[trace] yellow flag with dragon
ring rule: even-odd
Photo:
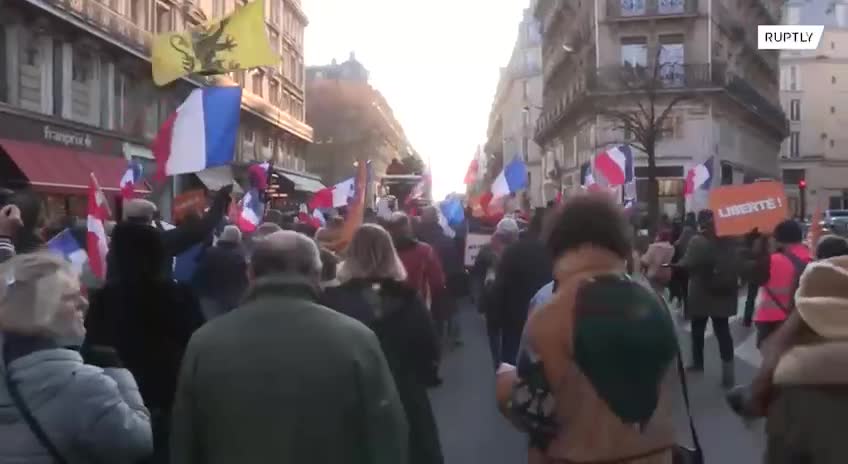
[[[155,37],[152,47],[152,66],[154,82],[160,87],[190,74],[211,75],[222,74],[238,70],[262,66],[276,66],[279,61],[279,56],[272,48],[267,36],[263,0],[256,0],[237,9],[230,15],[220,19],[214,20],[180,33],[165,33]]]

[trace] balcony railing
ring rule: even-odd
[[[607,18],[611,19],[620,20],[635,18],[693,15],[698,13],[698,5],[697,0],[607,0]]]
[[[688,64],[668,63],[660,65],[656,70],[653,66],[623,66],[603,67],[596,70],[587,80],[587,87],[590,91],[599,93],[610,92],[638,92],[688,90],[693,90],[719,86],[720,79],[719,75],[723,72],[723,67],[706,64]]]
[[[103,31],[123,44],[145,55],[150,55],[152,36],[150,32],[136,24],[128,17],[112,9],[102,2],[95,0],[47,0],[53,4],[97,29]]]
[[[562,121],[583,107],[589,97],[625,95],[643,95],[688,92],[725,91],[782,133],[787,131],[787,121],[781,107],[769,100],[747,81],[732,73],[727,72],[726,65],[718,63],[711,64],[682,64],[664,65],[655,73],[653,68],[645,67],[622,66],[606,67],[587,71],[583,76],[578,76],[570,90],[554,105],[546,105],[545,110],[537,120],[536,131],[537,140],[559,127]]]

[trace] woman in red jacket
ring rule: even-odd
[[[439,257],[432,247],[415,239],[410,217],[403,213],[397,212],[392,215],[388,223],[388,229],[392,237],[394,245],[407,273],[406,284],[415,289],[426,305],[431,310],[432,302],[440,298],[445,290],[445,279]]]

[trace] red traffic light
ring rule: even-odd
[[[806,187],[806,181],[802,179],[802,180],[799,181],[798,186],[801,189],[805,189]]]

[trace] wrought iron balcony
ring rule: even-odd
[[[112,9],[103,2],[95,0],[46,0],[95,28],[106,33],[121,43],[145,55],[150,55],[152,36],[151,32],[136,24],[128,17]]]
[[[679,16],[690,16],[698,13],[698,4],[697,0],[607,0],[607,6],[606,15],[608,19],[615,20],[623,20],[643,18],[649,18]]]
[[[620,66],[602,67],[593,72],[587,80],[587,87],[591,92],[600,93],[627,93],[650,92],[665,93],[684,90],[693,90],[718,87],[721,80],[720,75],[724,70],[723,66],[704,64],[690,64],[669,63],[660,65],[657,69],[653,66]]]
[[[647,99],[649,95],[687,93],[696,94],[708,92],[724,92],[782,133],[787,133],[788,123],[781,107],[765,97],[750,83],[738,76],[727,71],[726,65],[719,63],[711,64],[677,64],[663,65],[655,72],[654,67],[615,66],[589,70],[581,76],[577,76],[571,88],[554,104],[546,104],[545,109],[538,119],[535,134],[537,140],[544,139],[567,119],[586,108],[592,109],[586,105],[592,97],[643,96]]]

